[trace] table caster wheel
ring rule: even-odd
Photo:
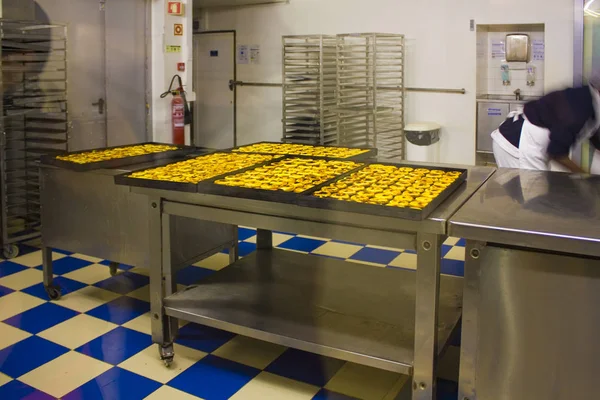
[[[50,287],[46,287],[45,289],[48,295],[51,300],[59,300],[61,297],[62,296],[61,291],[60,289],[54,286],[48,286]]]
[[[18,256],[19,254],[19,247],[15,244],[11,244],[9,245],[5,245],[3,248],[3,257],[6,259],[12,259]]]
[[[109,266],[110,270],[110,275],[114,277],[115,276],[118,274],[118,269],[119,263],[114,262],[110,262]]]
[[[170,344],[165,346],[159,345],[159,351],[160,357],[166,367],[168,368],[173,364],[174,356],[174,351],[173,344]]]

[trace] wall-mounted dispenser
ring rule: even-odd
[[[531,87],[535,86],[536,76],[536,69],[535,65],[527,65],[527,72],[526,76],[527,82],[527,86]]]
[[[508,64],[502,64],[501,67],[501,72],[502,82],[504,86],[508,86],[511,84],[510,77],[510,68]]]
[[[506,62],[530,62],[530,40],[529,35],[525,34],[508,34],[506,37]]]

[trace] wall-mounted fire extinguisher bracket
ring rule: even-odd
[[[171,105],[172,133],[172,143],[178,145],[185,145],[185,125],[191,124],[192,120],[192,117],[186,97],[186,93],[183,87],[182,80],[179,75],[175,75],[171,81],[168,91],[164,92],[160,97],[165,98],[170,95],[172,96]],[[176,78],[178,81],[179,87],[175,91],[173,88]]]

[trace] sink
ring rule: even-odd
[[[538,96],[521,96],[521,100],[516,100],[516,95],[493,95],[489,94],[487,95],[480,95],[476,97],[478,101],[494,102],[511,103],[518,103],[522,104],[541,98]]]

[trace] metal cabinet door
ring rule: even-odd
[[[499,127],[506,118],[509,112],[509,104],[507,103],[483,102],[478,103],[477,122],[477,151],[488,152],[492,152],[492,144],[491,133]]]

